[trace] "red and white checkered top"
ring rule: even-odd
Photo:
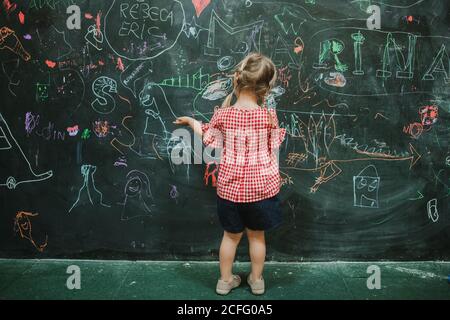
[[[272,197],[279,193],[281,182],[278,163],[278,150],[285,137],[286,130],[279,127],[275,109],[267,109],[262,107],[246,110],[231,107],[216,108],[213,116],[209,123],[202,123],[203,142],[206,146],[214,148],[222,148],[217,181],[217,194],[222,198],[234,202],[245,203],[258,201]]]

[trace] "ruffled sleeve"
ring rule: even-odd
[[[221,129],[220,111],[217,107],[209,123],[201,123],[201,127],[203,135],[202,134],[202,139],[205,146],[209,146],[213,148],[223,148],[223,137]]]
[[[269,114],[271,115],[271,119],[270,140],[270,148],[271,150],[275,149],[279,149],[279,148],[284,140],[286,135],[286,129],[284,128],[280,128],[276,112],[277,111],[273,109],[269,109]]]

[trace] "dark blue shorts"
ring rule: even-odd
[[[278,195],[274,196],[274,197],[255,202],[247,203],[238,203],[227,200],[217,196],[217,209],[220,222],[224,230],[231,233],[238,233],[242,232],[247,228],[256,231],[268,231],[277,227],[282,223],[282,214],[280,202]]]

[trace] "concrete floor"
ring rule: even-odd
[[[450,300],[450,285],[447,280],[450,273],[450,262],[375,262],[353,263],[339,262],[317,263],[267,263],[265,271],[267,293],[261,297],[254,297],[245,283],[225,297],[217,296],[214,291],[218,273],[218,263],[208,262],[93,261],[79,260],[0,260],[0,299],[168,299],[172,300],[185,299],[277,299],[340,299],[443,299]],[[67,268],[72,265],[78,265],[81,273],[81,290],[70,290],[65,286],[68,278]],[[367,285],[367,268],[371,265],[377,265],[381,272],[381,289],[368,290]],[[235,271],[244,279],[249,269],[249,263],[236,263]]]

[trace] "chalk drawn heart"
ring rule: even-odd
[[[210,4],[210,0],[192,0],[192,2],[195,8],[197,17],[199,17],[205,8]]]

